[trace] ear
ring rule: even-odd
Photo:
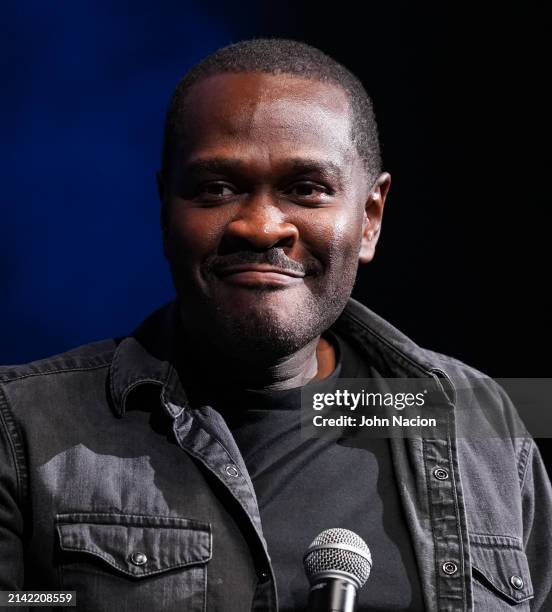
[[[359,258],[361,264],[369,263],[373,258],[375,253],[375,249],[380,233],[383,213],[385,202],[391,183],[391,177],[389,173],[384,172],[377,178],[369,192],[365,207],[363,218],[363,230]]]
[[[163,250],[165,258],[168,258],[168,231],[167,208],[167,190],[163,175],[161,171],[156,172],[157,187],[161,205],[160,208],[160,225],[162,237]]]

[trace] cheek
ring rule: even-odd
[[[335,267],[344,267],[357,264],[362,233],[362,216],[343,209],[329,210],[325,219],[320,218],[314,219],[305,232],[305,242],[319,245],[318,249],[327,265]]]
[[[174,255],[184,255],[191,260],[200,260],[215,248],[218,243],[221,232],[224,225],[216,209],[198,209],[186,208],[173,204],[168,217],[169,237],[169,244],[170,252]]]

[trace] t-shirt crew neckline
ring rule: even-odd
[[[218,384],[216,378],[212,383],[209,390],[205,391],[205,380],[197,381],[185,381],[185,386],[192,407],[199,407],[203,405],[209,405],[215,408],[226,417],[230,416],[229,412],[242,414],[252,411],[278,410],[297,411],[301,410],[301,401],[302,391],[306,388],[312,392],[323,392],[330,389],[334,386],[337,379],[343,376],[343,354],[344,348],[340,338],[330,331],[326,331],[322,336],[334,347],[336,358],[336,366],[331,374],[323,379],[314,379],[301,386],[278,390],[264,390],[236,388],[231,386]]]

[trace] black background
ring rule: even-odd
[[[382,236],[376,259],[361,272],[354,296],[416,340],[419,344],[454,356],[494,377],[551,377],[552,371],[549,353],[551,342],[550,246],[551,242],[549,139],[550,96],[549,92],[550,48],[544,3],[491,4],[370,2],[363,16],[351,5],[337,3],[325,12],[305,3],[282,30],[292,38],[298,37],[327,51],[358,74],[374,99],[383,147],[384,165],[394,178],[385,213]],[[550,441],[538,441],[550,468],[552,457]],[[273,8],[272,19],[278,20],[279,9]]]

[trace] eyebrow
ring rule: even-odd
[[[330,161],[312,158],[295,157],[284,161],[281,165],[284,173],[319,174],[330,180],[334,180],[341,186],[343,179],[343,173],[340,166]],[[198,174],[202,172],[209,172],[215,174],[226,174],[239,173],[243,174],[247,172],[247,163],[239,159],[221,158],[198,158],[187,162],[182,169],[183,174]]]

